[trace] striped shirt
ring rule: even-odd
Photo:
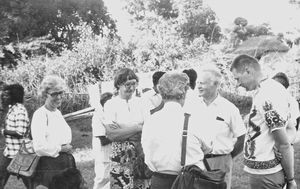
[[[17,104],[10,106],[7,114],[5,120],[5,129],[11,131],[15,131],[19,134],[21,135],[25,135],[25,134],[29,128],[29,120],[27,111],[23,104],[17,103]],[[5,149],[3,153],[4,155],[5,156],[9,158],[13,158],[17,153],[24,139],[25,138],[16,138],[9,135],[5,135]],[[28,140],[30,139],[25,139]]]

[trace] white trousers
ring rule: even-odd
[[[102,154],[107,152],[105,151],[103,151],[99,138],[93,137],[92,146],[93,146],[94,162],[94,170],[95,174],[94,183],[93,189],[109,189],[110,187],[110,174],[111,164],[107,158],[104,158],[108,155],[107,154]]]

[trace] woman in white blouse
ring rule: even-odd
[[[61,113],[57,108],[61,105],[62,99],[66,86],[65,82],[60,77],[53,75],[44,78],[41,84],[40,91],[42,97],[45,101],[44,105],[38,109],[34,112],[31,125],[31,129],[33,141],[33,146],[35,151],[37,155],[42,156],[39,163],[37,172],[43,172],[44,177],[48,179],[46,182],[46,186],[53,176],[58,173],[59,170],[70,167],[76,167],[74,158],[70,152],[72,148],[71,142],[72,136],[70,128],[64,119]]]
[[[140,138],[143,124],[147,114],[146,109],[141,102],[140,98],[139,98],[134,95],[138,82],[138,78],[134,72],[131,69],[125,68],[120,70],[119,70],[114,79],[114,86],[118,91],[118,95],[107,101],[104,107],[104,112],[105,116],[104,123],[106,130],[106,135],[112,141],[111,162],[112,160],[110,176],[111,189],[127,189],[148,188],[148,181],[134,177],[134,165],[138,156],[141,151],[136,148],[141,149]]]

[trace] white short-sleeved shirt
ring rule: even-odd
[[[151,115],[149,119],[145,123],[142,133],[142,145],[145,155],[145,161],[146,163],[152,171],[169,174],[178,174],[181,168],[180,162],[181,160],[181,149],[182,135],[184,120],[184,112],[182,106],[176,102],[166,102],[163,109]],[[204,170],[204,166],[202,161],[204,156],[204,152],[208,153],[212,150],[203,142],[202,137],[203,132],[198,128],[199,123],[205,124],[205,118],[201,119],[198,117],[192,115],[189,120],[186,156],[186,165],[195,164]]]
[[[44,105],[34,112],[31,125],[31,129],[33,141],[33,146],[36,153],[40,156],[46,156],[57,157],[61,149],[61,145],[66,144],[70,144],[72,139],[71,129],[63,117],[61,113],[58,109],[52,112],[46,109]]]
[[[110,124],[114,122],[118,124],[121,128],[124,127],[128,127],[139,124],[143,124],[145,119],[149,116],[150,112],[149,113],[143,105],[141,98],[137,97],[133,97],[127,101],[127,100],[123,99],[118,96],[116,96],[106,102],[104,106],[104,118],[103,123],[106,124]]]
[[[105,128],[103,124],[104,116],[103,108],[101,107],[97,107],[99,108],[96,108],[93,114],[92,121],[92,133],[94,137],[103,136],[105,136]]]
[[[275,142],[272,132],[279,129],[286,129],[286,127],[289,115],[289,93],[282,85],[275,81],[271,79],[267,79],[262,81],[253,98],[253,102],[249,117],[249,123],[247,126],[247,133],[245,137],[244,152],[244,162],[245,166],[244,170],[249,173],[256,174],[270,174],[275,173],[281,170],[282,168],[281,164],[275,156],[274,150]]]
[[[211,115],[214,122],[211,126],[205,126],[204,130],[213,136],[211,136],[212,140],[211,143],[213,149],[212,154],[229,154],[233,149],[238,137],[246,133],[246,128],[243,120],[241,116],[238,108],[233,104],[222,96],[218,95],[216,99],[212,103],[208,105],[206,110],[206,114]],[[203,98],[202,99],[203,102]]]
[[[99,138],[95,138],[101,136],[105,136],[106,134],[105,128],[103,123],[104,121],[104,115],[103,108],[100,106],[96,108],[92,119],[92,129],[93,137],[96,137],[94,138],[93,139],[93,147],[95,155],[95,158],[98,158],[98,161],[106,162],[110,162],[111,146],[111,144],[108,144],[104,146],[102,146]]]
[[[144,104],[149,111],[159,106],[162,102],[162,98],[160,94],[155,92],[154,89],[152,89],[142,94],[142,99]]]

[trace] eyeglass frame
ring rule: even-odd
[[[128,89],[129,88],[133,86],[136,87],[138,86],[138,82],[137,81],[133,81],[128,83],[128,81],[122,84],[124,87]]]
[[[56,92],[49,93],[48,91],[47,95],[48,94],[52,97],[58,97],[60,95],[61,96],[66,92],[64,91],[60,91]]]

